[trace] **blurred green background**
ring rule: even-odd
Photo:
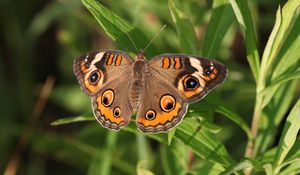
[[[109,29],[99,25],[93,16],[79,0],[0,0],[1,21],[0,36],[0,154],[0,173],[15,174],[135,174],[139,172],[162,174],[209,174],[217,174],[222,171],[221,165],[212,163],[208,156],[201,157],[195,151],[185,144],[192,145],[177,137],[169,146],[167,142],[172,136],[165,134],[154,136],[141,134],[135,127],[133,122],[128,128],[116,133],[102,128],[92,117],[90,99],[82,93],[73,73],[72,68],[73,60],[84,53],[99,49],[121,49],[134,55],[135,50],[128,40],[120,41],[109,35]],[[243,33],[232,9],[222,9],[222,15],[212,21],[213,5],[224,1],[196,0],[176,1],[176,6],[189,21],[183,21],[192,25],[196,38],[190,38],[191,47],[183,44],[179,38],[192,33],[180,34],[180,25],[174,23],[174,11],[170,13],[170,2],[155,0],[100,0],[102,5],[140,31],[143,37],[133,32],[132,37],[140,49],[166,24],[166,28],[154,42],[146,53],[147,57],[165,53],[184,53],[208,56],[224,63],[229,69],[229,75],[225,83],[212,92],[203,101],[190,105],[191,111],[187,117],[200,116],[201,120],[197,123],[198,129],[208,128],[217,140],[225,146],[231,158],[238,162],[243,158],[247,142],[247,136],[238,125],[224,116],[226,110],[218,108],[221,112],[215,113],[216,107],[211,104],[225,106],[229,116],[237,115],[250,126],[255,105],[256,91],[256,84],[247,61],[248,54]],[[287,1],[271,0],[255,0],[248,3],[255,27],[258,55],[262,56],[275,22],[277,8],[284,5]],[[273,137],[261,148],[262,152],[278,144],[285,119],[300,95],[299,81],[294,81],[279,90],[289,92],[290,100],[286,104],[286,109],[282,111],[281,117],[271,131]],[[82,116],[78,120],[93,120],[54,126],[50,125],[53,121],[76,116]],[[207,29],[214,22],[220,24],[218,30],[223,30],[216,36]],[[300,67],[299,50],[293,50],[298,57],[293,70]],[[210,51],[208,47],[215,36],[219,42]],[[299,32],[293,28],[295,36],[299,38]],[[299,25],[299,16],[295,23]]]

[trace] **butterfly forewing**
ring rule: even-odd
[[[202,57],[193,56],[182,54],[165,54],[156,57],[150,60],[149,63],[150,67],[158,72],[164,80],[176,87],[177,89],[188,102],[193,102],[199,100],[205,96],[208,92],[224,81],[227,75],[227,69],[225,65],[214,60],[207,59]]]

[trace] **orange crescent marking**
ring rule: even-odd
[[[89,92],[90,91],[92,93],[94,93],[100,88],[101,84],[99,82],[95,85],[90,85],[88,80],[86,80],[88,79],[84,80],[85,85]]]
[[[218,70],[215,68],[213,68],[213,72],[210,76],[211,79],[214,79],[215,78],[217,73],[218,73]]]
[[[215,68],[213,68],[213,73],[216,74],[218,73],[218,70]]]
[[[106,63],[108,66],[112,64],[113,62],[114,54],[112,54],[114,53],[110,54],[108,59]]]
[[[83,73],[87,73],[89,70],[86,68],[85,63],[86,62],[81,62],[80,65],[80,69]]]
[[[176,105],[174,109],[168,113],[163,112],[161,113],[156,113],[156,117],[152,120],[149,120],[145,119],[145,116],[139,116],[138,119],[138,123],[140,123],[144,125],[145,127],[152,126],[156,126],[160,124],[164,125],[167,121],[171,121],[176,117],[178,116],[178,113],[181,108],[181,104],[177,102],[176,101]]]
[[[120,55],[118,55],[115,61],[115,65],[118,66],[120,65],[122,60],[122,56]]]
[[[174,68],[176,69],[180,69],[182,67],[181,60],[179,57],[175,57],[174,59],[175,63]]]
[[[213,79],[216,77],[216,74],[212,73],[211,75],[210,73],[210,78]]]
[[[113,109],[109,108],[103,106],[101,102],[101,97],[98,97],[97,100],[97,105],[98,103],[97,107],[100,111],[101,115],[104,116],[105,119],[107,120],[107,119],[111,122],[113,122],[117,124],[120,124],[121,122],[125,122],[124,118],[122,116],[116,117],[118,118],[114,117],[113,113]]]
[[[201,92],[202,88],[200,87],[198,87],[198,88],[192,91],[184,91],[183,93],[187,98],[191,98],[197,95]]]
[[[170,67],[170,59],[167,57],[165,57],[162,62],[162,68],[167,69]]]
[[[201,78],[202,78],[206,81],[210,81],[211,80],[210,76],[201,76]]]

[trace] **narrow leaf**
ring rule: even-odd
[[[230,167],[225,171],[220,174],[223,175],[229,175],[237,173],[239,171],[244,170],[249,168],[253,168],[257,171],[263,171],[263,167],[262,167],[261,163],[253,159],[246,159],[238,163],[237,164]]]
[[[137,175],[155,175],[150,171],[145,168],[145,167],[147,163],[147,161],[145,160],[141,160],[143,161],[139,161],[137,167]]]
[[[138,49],[142,49],[143,48],[148,44],[148,40],[144,34],[137,29],[130,25],[130,24],[110,10],[97,1],[93,0],[82,0],[82,2],[87,9],[91,12],[105,32],[112,39],[116,42],[121,49],[129,51],[133,53],[136,53],[137,51],[126,34],[127,33],[132,39],[138,48]],[[147,50],[151,55],[152,56],[154,55],[158,52],[155,50],[153,45],[150,45],[148,49]]]
[[[213,5],[212,15],[207,28],[205,35],[202,55],[205,56],[212,58],[210,57],[215,57],[217,54],[223,39],[231,24],[233,23],[234,19],[234,14],[231,6],[229,2],[229,0],[214,0]]]
[[[93,121],[96,119],[93,116],[89,115],[85,116],[83,116],[71,117],[59,119],[51,123],[51,125],[55,126],[60,125],[72,123],[76,122],[89,121]]]
[[[230,165],[235,162],[233,158],[229,155],[225,148],[223,144],[218,141],[213,134],[210,133],[207,129],[203,127],[199,127],[199,125],[194,119],[190,118],[185,118],[185,120],[179,125],[178,126],[176,130],[175,137],[176,138],[180,140],[192,149],[194,153],[195,153],[202,158],[215,163],[219,163],[225,167],[231,166]]]
[[[247,59],[249,63],[251,70],[255,80],[257,81],[258,79],[258,75],[260,66],[260,62],[259,55],[256,43],[256,38],[255,31],[254,27],[250,10],[248,6],[247,1],[243,0],[242,1],[238,0],[230,0],[230,2],[234,11],[236,17],[240,25],[240,27],[244,35],[247,49]]]
[[[216,113],[217,112],[224,115],[225,116],[237,124],[247,135],[249,139],[252,139],[252,135],[249,127],[247,123],[237,114],[231,111],[227,108],[223,106],[218,105],[216,109]]]
[[[273,167],[275,168],[280,164],[281,164],[289,151],[295,142],[296,138],[297,138],[297,134],[300,128],[300,99],[299,99],[296,104],[293,108],[288,117],[283,130],[279,143],[276,155],[273,163]]]
[[[192,54],[196,54],[198,53],[198,49],[197,44],[198,44],[197,39],[195,32],[194,27],[189,19],[185,16],[183,12],[179,10],[176,6],[176,4],[173,0],[169,0],[169,8],[173,21],[175,24],[180,41],[180,48],[182,48],[182,51],[186,53]]]

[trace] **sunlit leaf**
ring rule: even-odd
[[[263,168],[261,163],[253,159],[245,159],[229,168],[225,171],[220,174],[223,175],[230,175],[238,172],[239,171],[251,168],[253,168],[257,171],[263,171]]]
[[[82,0],[82,2],[87,9],[92,13],[102,28],[108,36],[116,42],[121,49],[129,51],[136,54],[137,50],[133,47],[135,46],[131,43],[130,37],[129,39],[126,33],[131,37],[135,44],[138,48],[136,49],[141,49],[145,48],[148,43],[148,40],[144,34],[137,29],[132,26],[127,22],[116,14],[108,9],[109,8],[104,7],[101,3],[94,0]],[[155,51],[153,44],[152,46],[151,44],[147,50],[149,54],[149,56],[152,56],[156,54],[156,49]]]
[[[229,0],[214,0],[213,2],[213,6],[212,15],[207,28],[205,35],[202,55],[204,56],[211,57],[209,58],[214,57],[217,55],[218,51],[223,39],[231,24],[233,23],[234,19],[234,14],[231,6],[229,2]]]
[[[277,173],[280,170],[275,168],[282,163],[289,151],[295,142],[298,132],[300,128],[300,98],[293,108],[288,117],[283,130],[279,143],[277,150],[277,153],[274,160],[273,165]]]
[[[169,9],[172,16],[173,21],[175,24],[179,38],[180,42],[180,50],[184,51],[186,53],[193,54],[197,54],[198,52],[198,46],[197,38],[195,32],[194,27],[190,21],[185,15],[184,13],[177,8],[175,1],[171,0],[169,0]]]
[[[230,0],[233,10],[238,21],[240,25],[240,27],[244,35],[246,44],[247,52],[247,59],[249,63],[251,70],[255,80],[257,81],[258,80],[258,76],[260,65],[260,60],[256,42],[256,36],[253,22],[251,13],[250,12],[247,1],[243,0],[244,1],[236,0]]]

